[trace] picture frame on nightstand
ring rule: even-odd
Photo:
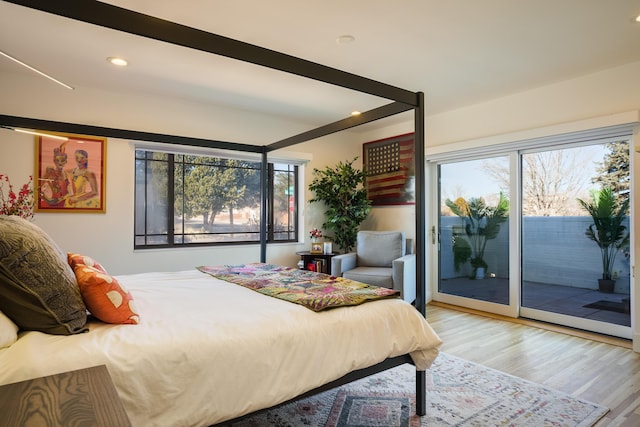
[[[323,254],[324,249],[323,242],[312,242],[311,245],[310,253],[313,254]]]

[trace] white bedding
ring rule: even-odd
[[[340,377],[350,371],[372,365],[392,356],[410,353],[419,369],[427,369],[437,356],[440,340],[416,309],[399,299],[370,302],[355,307],[334,309],[316,313],[299,305],[279,300],[214,278],[196,270],[174,273],[152,273],[118,276],[120,281],[133,295],[141,320],[140,325],[112,325],[96,322],[89,323],[90,332],[72,336],[58,336],[35,332],[22,333],[16,343],[0,351],[0,385],[105,363],[134,426],[205,426],[274,405]]]

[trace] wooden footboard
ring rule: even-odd
[[[254,415],[263,412],[312,396],[355,381],[398,366],[406,363],[413,364],[413,359],[407,354],[405,355],[389,358],[375,365],[351,372],[338,379],[311,390],[280,404],[251,413],[231,420],[228,420],[210,427],[227,425],[230,423],[235,422]],[[426,371],[416,371],[416,414],[422,416],[426,414]]]

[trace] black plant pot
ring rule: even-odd
[[[613,293],[614,291],[615,284],[615,280],[609,279],[599,279],[598,282],[599,287],[599,291],[605,293]]]

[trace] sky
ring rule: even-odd
[[[474,197],[486,197],[492,195],[497,195],[500,191],[500,184],[488,173],[487,169],[493,167],[508,166],[508,157],[502,156],[492,158],[467,161],[441,165],[441,190],[443,199],[449,198],[453,200],[460,196],[465,198]],[[596,188],[591,182],[591,178],[596,175],[596,167],[601,162],[606,151],[603,145],[592,145],[560,150],[565,155],[565,159],[570,159],[572,172],[577,174],[576,178],[582,182],[587,192],[589,188]]]

